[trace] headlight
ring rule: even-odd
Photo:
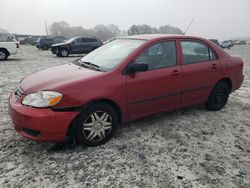
[[[24,105],[35,107],[49,107],[55,105],[59,103],[62,97],[62,94],[57,92],[51,91],[40,91],[36,93],[29,94],[23,98],[22,103]]]

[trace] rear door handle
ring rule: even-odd
[[[216,64],[212,64],[212,68],[211,66],[212,69],[217,69],[217,65]]]
[[[173,70],[171,74],[172,76],[176,76],[180,75],[180,72],[177,70]]]

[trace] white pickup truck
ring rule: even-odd
[[[8,40],[7,41],[5,40],[1,40],[3,38],[6,36],[3,37],[3,35],[0,35],[0,56],[0,61],[2,60],[6,60],[10,55],[17,54],[19,49],[19,42],[17,42],[14,36],[9,36]]]

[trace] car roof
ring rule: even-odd
[[[194,39],[200,39],[202,38],[191,36],[182,35],[174,34],[144,34],[140,35],[136,35],[124,37],[121,38],[132,39],[147,40],[151,40],[165,38],[176,38],[191,39],[189,38]]]
[[[90,39],[101,40],[99,38],[95,37],[81,37],[84,39]]]

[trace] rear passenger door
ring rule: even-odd
[[[186,106],[197,103],[201,103],[206,102],[208,98],[211,91],[219,77],[220,61],[219,63],[218,57],[214,50],[205,43],[201,41],[191,40],[182,40],[180,45],[182,50],[182,68],[183,72],[182,99],[182,106]]]
[[[82,38],[82,53],[89,53],[91,51],[92,47],[92,43],[93,43],[91,38]]]

